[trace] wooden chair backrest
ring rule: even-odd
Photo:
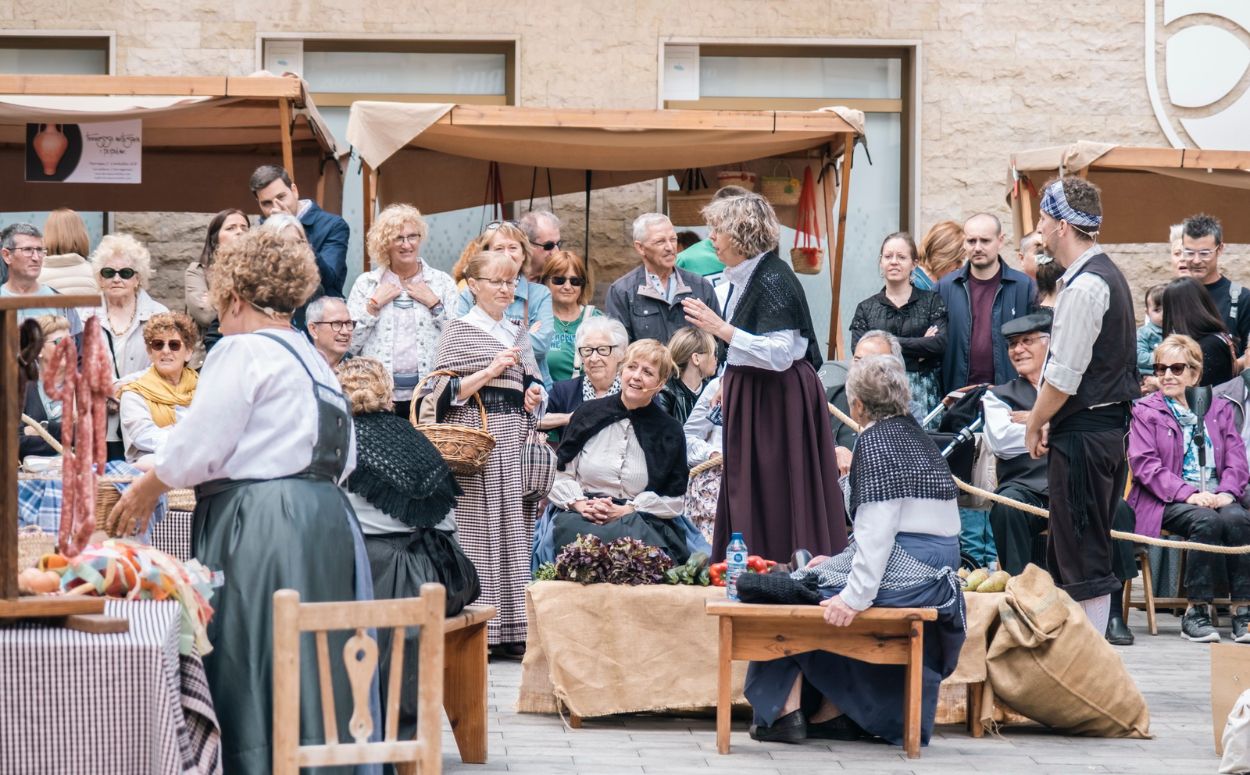
[[[296,775],[300,767],[392,762],[401,764],[400,772],[410,771],[417,764],[422,775],[441,773],[441,714],[443,689],[445,589],[440,583],[423,584],[420,597],[362,602],[301,603],[298,591],[285,589],[274,592],[273,675],[273,772]],[[300,692],[300,634],[314,632],[325,737],[324,745],[299,746]],[[418,719],[417,738],[407,742],[398,739],[400,692],[403,669],[404,632],[407,627],[420,627]],[[327,632],[355,630],[344,647],[342,657],[351,687],[353,710],[348,731],[354,742],[340,742],[332,683]],[[383,742],[368,742],[375,729],[370,707],[370,686],[378,664],[378,646],[367,629],[393,628]]]

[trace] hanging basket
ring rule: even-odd
[[[754,192],[756,188],[757,177],[756,173],[743,170],[724,170],[717,173],[717,178],[718,188],[722,188],[729,185],[735,185],[750,191]]]
[[[799,203],[802,185],[800,180],[793,175],[789,164],[778,163],[774,167],[772,175],[761,177],[761,194],[774,206],[793,206]],[[777,174],[783,167],[785,171],[784,175]]]
[[[715,192],[709,188],[702,171],[696,168],[690,168],[682,175],[680,192],[668,192],[668,210],[669,218],[675,226],[700,226],[705,224],[701,210],[712,201]]]
[[[419,424],[417,410],[419,402],[415,399],[411,402],[410,421],[417,431],[421,432],[437,449],[453,472],[460,475],[473,475],[481,472],[496,444],[496,439],[487,431],[487,413],[478,394],[472,396],[478,405],[482,429],[447,423]],[[414,397],[420,395],[421,389],[429,378],[436,376],[458,376],[454,371],[435,371],[425,375],[414,392]]]
[[[823,264],[823,251],[820,245],[820,233],[816,203],[815,184],[810,167],[806,166],[797,205],[798,212],[794,245],[790,253],[793,270],[797,273],[806,274],[819,274]]]

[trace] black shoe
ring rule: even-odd
[[[1238,643],[1250,643],[1250,607],[1244,606],[1239,606],[1234,611],[1232,617],[1232,636],[1234,641]]]
[[[871,736],[861,727],[846,715],[842,714],[826,721],[817,723],[809,723],[807,729],[807,738],[812,739],[819,739],[845,741],[851,741],[867,739]]]
[[[1182,620],[1181,637],[1194,642],[1220,642],[1220,635],[1212,624],[1207,605],[1191,605],[1186,612]]]
[[[775,720],[772,725],[751,725],[749,732],[751,738],[757,741],[767,742],[799,743],[808,737],[808,727],[805,716],[801,710],[796,710]]]
[[[1135,638],[1133,633],[1128,627],[1122,616],[1112,616],[1108,622],[1107,629],[1105,634],[1108,642],[1113,645],[1122,646],[1133,645]],[[1250,621],[1250,614],[1248,614],[1247,621]]]

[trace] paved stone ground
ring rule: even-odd
[[[483,766],[460,763],[449,729],[444,736],[444,771],[448,773],[576,773],[580,775],[648,773],[680,774],[745,773],[752,775],[811,775],[834,772],[917,774],[987,772],[1038,775],[1052,773],[1167,773],[1174,775],[1215,772],[1219,764],[1213,746],[1209,700],[1209,649],[1179,638],[1179,618],[1160,614],[1157,638],[1145,632],[1145,615],[1136,611],[1131,619],[1138,642],[1119,651],[1150,705],[1152,740],[1090,739],[1058,736],[1036,727],[1007,728],[1001,735],[972,739],[958,726],[939,727],[919,760],[908,760],[900,749],[880,744],[852,743],[761,744],[748,739],[745,720],[734,719],[733,751],[728,757],[716,754],[713,718],[633,715],[586,721],[580,730],[567,729],[559,717],[515,713],[521,670],[518,662],[492,662],[490,667],[489,762]]]

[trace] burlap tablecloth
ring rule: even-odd
[[[528,638],[517,710],[524,713],[557,713],[561,704],[570,712],[582,718],[643,711],[677,711],[712,708],[716,706],[718,619],[705,613],[705,600],[724,597],[725,588],[659,585],[637,586],[544,581],[532,584],[527,591]],[[742,704],[746,662],[735,662],[733,670],[734,702]]]

